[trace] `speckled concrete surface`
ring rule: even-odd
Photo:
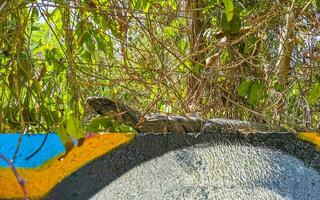
[[[52,199],[135,199],[139,200],[144,199],[231,199],[280,199],[315,200],[320,199],[319,153],[315,151],[311,145],[295,140],[293,136],[289,134],[279,136],[264,134],[243,138],[236,134],[205,133],[196,137],[184,134],[162,135],[146,135],[137,137],[131,144],[110,153],[91,163],[72,175],[57,186],[47,198]],[[304,154],[306,158],[297,159]]]

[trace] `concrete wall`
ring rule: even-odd
[[[219,133],[204,133],[197,136],[184,134],[156,135],[140,135],[131,143],[99,158],[74,173],[54,188],[46,199],[154,199],[302,199],[306,200],[320,199],[320,155],[310,144],[297,140],[293,133],[258,133],[244,137],[237,133],[231,134]]]

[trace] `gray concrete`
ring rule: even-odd
[[[320,199],[320,175],[315,170],[305,167],[302,161],[275,151],[257,147],[236,145],[219,144],[205,147],[200,145],[173,151],[144,163],[131,170],[120,177],[104,188],[90,199],[135,199],[139,200],[162,199],[299,199],[303,200],[312,199]]]
[[[289,134],[284,135],[264,134],[243,138],[236,134],[206,133],[196,137],[188,135],[141,135],[134,142],[111,153],[91,163],[71,176],[63,182],[49,195],[47,199],[107,199],[113,200],[129,199],[146,200],[157,199],[161,200],[166,199],[259,199],[315,200],[320,199],[319,153],[313,150],[311,145],[296,140],[294,136]]]

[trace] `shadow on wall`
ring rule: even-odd
[[[83,167],[65,179],[53,189],[46,199],[143,199],[161,199],[198,198],[210,199],[214,198],[225,199],[266,197],[265,198],[315,199],[320,196],[320,174],[320,160],[319,153],[309,144],[297,140],[294,134],[288,133],[284,134],[276,133],[252,134],[245,138],[238,134],[204,133],[196,137],[192,135],[182,134],[158,135],[140,135],[128,145],[105,155]]]

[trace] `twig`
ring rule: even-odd
[[[39,147],[31,154],[24,159],[27,160],[28,160],[37,154],[42,148],[47,140],[49,134],[47,133],[49,132],[47,132],[44,139]]]
[[[25,186],[25,182],[24,180],[18,172],[17,170],[9,159],[5,157],[1,152],[0,154],[0,158],[4,160],[8,165],[9,166],[16,177],[19,184],[24,194],[25,198],[25,200],[30,200],[29,195]]]
[[[27,128],[24,127],[23,129],[24,129],[23,133],[21,130],[17,145],[16,149],[13,156],[11,160],[11,161],[13,164],[15,160],[18,152],[21,145],[22,138],[23,134],[25,134],[27,132]]]

